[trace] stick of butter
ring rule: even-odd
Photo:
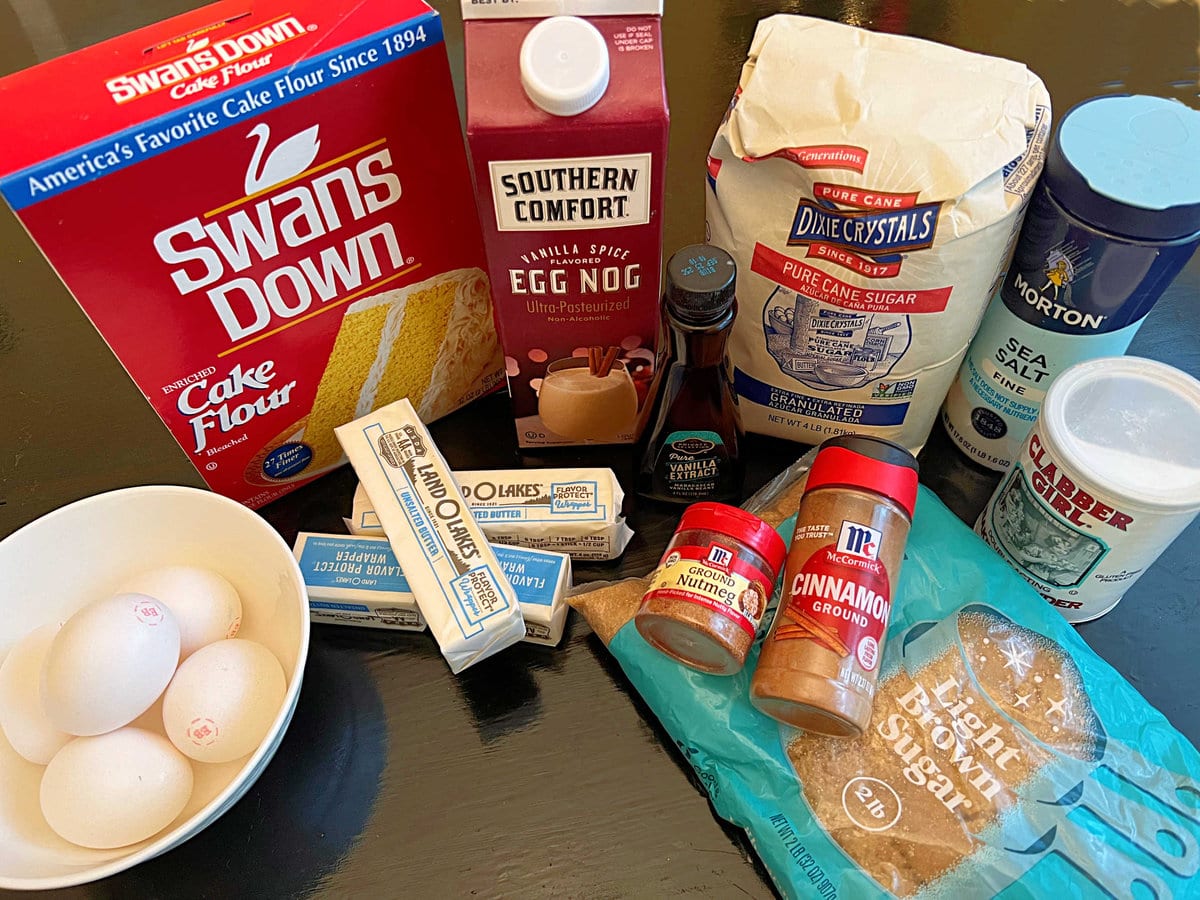
[[[568,611],[566,596],[572,585],[571,558],[565,554],[497,544],[492,547],[518,597],[526,628],[525,641],[555,647],[562,638]]]
[[[310,597],[310,618],[316,622],[423,631],[425,624],[391,547],[386,537],[300,533],[294,548]],[[568,609],[566,597],[572,583],[571,557],[562,554],[494,544],[493,549],[518,598],[525,625],[525,641],[555,647],[563,636]]]
[[[493,551],[472,516],[448,466],[408,399],[401,399],[334,430],[369,497],[396,556],[401,560],[414,597],[453,673],[457,673],[522,639],[526,632],[517,598]]]
[[[620,513],[624,494],[614,473],[609,469],[564,469],[463,471],[453,473],[478,524],[491,542],[570,554],[574,560],[609,560],[620,556],[634,534]],[[354,496],[352,517],[345,521],[353,534],[383,534],[383,528],[361,483]]]
[[[321,622],[422,632],[426,625],[404,575],[386,538],[299,532],[294,547],[294,554],[300,566],[309,597],[310,617],[314,622]]]

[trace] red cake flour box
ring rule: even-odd
[[[653,402],[661,346],[659,306],[662,253],[663,182],[668,132],[668,113],[663,74],[659,0],[518,0],[500,5],[461,0],[465,22],[467,131],[477,196],[519,442],[522,447],[633,442],[643,428]]]
[[[419,0],[243,0],[212,5],[0,80],[0,191],[211,488],[256,508],[344,461],[332,428],[405,396],[428,422],[500,384],[502,369],[470,179],[438,16]]]

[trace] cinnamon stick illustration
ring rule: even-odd
[[[621,349],[617,346],[610,346],[604,353],[602,358],[601,358],[597,374],[600,377],[605,377],[609,374]]]

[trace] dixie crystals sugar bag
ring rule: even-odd
[[[911,38],[882,34],[799,16],[776,15],[759,23],[732,104],[714,139],[708,160],[707,219],[709,240],[731,252],[739,266],[739,313],[729,345],[746,428],[814,445],[830,435],[854,431],[892,439],[914,450],[921,447],[1005,265],[1042,162],[1050,124],[1049,98],[1043,83],[1021,64]]]

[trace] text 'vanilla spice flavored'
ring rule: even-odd
[[[580,15],[543,17],[527,3],[481,4],[463,0],[465,25],[467,132],[513,412],[520,446],[630,443],[637,439],[649,413],[657,371],[663,194],[668,122],[661,52],[661,0],[622,2],[618,16],[611,0],[581,0],[570,5]]]

